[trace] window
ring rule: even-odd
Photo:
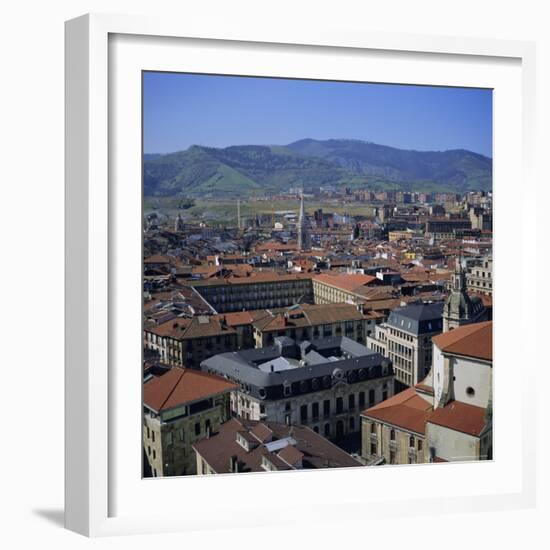
[[[152,452],[153,454],[153,459],[156,459],[156,451],[154,448]]]
[[[312,404],[312,416],[314,419],[319,417],[319,404],[320,403],[316,402]]]
[[[308,406],[306,405],[302,405],[300,408],[300,419],[301,423],[307,423],[308,417]]]
[[[396,437],[396,434],[394,429],[391,429],[390,434],[390,440],[395,441]]]
[[[313,429],[315,433],[319,433],[319,428],[318,426],[314,426]]]
[[[414,436],[410,436],[409,441],[409,447],[414,448],[415,446],[415,441]]]
[[[291,410],[291,407],[290,402],[286,402],[285,405],[285,411],[287,412]]]
[[[355,408],[355,394],[350,394],[348,397],[348,405],[350,410]]]
[[[375,443],[371,443],[370,448],[370,454],[372,455],[376,455],[377,453],[377,444]]]
[[[198,423],[195,423],[195,428],[194,428],[196,437],[197,436],[200,435],[201,431],[201,429],[200,422],[196,422]]]
[[[173,443],[173,436],[172,432],[167,432],[166,435],[166,444],[168,445],[172,445]]]
[[[328,423],[326,423],[324,427],[324,433],[325,437],[329,437],[330,435],[330,424]]]
[[[286,425],[290,425],[291,423],[291,416],[290,414],[286,414],[285,417],[285,423]]]
[[[147,435],[147,438],[150,438],[150,429],[147,425],[146,431]]]
[[[330,414],[330,400],[324,400],[323,405],[323,413],[325,417],[328,417]]]
[[[422,440],[418,440],[417,444],[418,450],[418,451],[422,451],[423,447],[423,443]]]
[[[150,457],[151,453],[151,448],[152,447],[148,446],[148,454]]]
[[[336,414],[339,414],[343,412],[343,398],[341,397],[337,397],[336,402]]]
[[[155,442],[155,433],[153,430],[151,433],[152,438],[152,442]]]
[[[362,408],[364,407],[365,403],[365,392],[361,391],[360,393],[359,391],[359,407]]]
[[[369,406],[373,406],[375,402],[375,391],[376,390],[372,389],[370,390],[369,391]]]
[[[179,437],[180,441],[184,442],[185,440],[184,430],[182,429],[180,429],[179,432]]]
[[[352,431],[356,430],[355,429],[355,419],[354,417],[350,417],[349,422],[349,429]]]

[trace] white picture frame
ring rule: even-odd
[[[308,28],[298,32],[259,26],[253,29],[226,29],[222,22],[197,23],[119,15],[88,15],[66,22],[66,389],[65,512],[66,528],[90,536],[204,529],[210,526],[236,526],[281,525],[297,517],[312,524],[338,519],[361,519],[367,509],[370,517],[461,511],[511,509],[535,505],[535,470],[528,465],[535,452],[533,418],[536,349],[519,341],[516,350],[503,350],[515,333],[498,321],[506,305],[506,246],[518,246],[534,268],[534,246],[527,237],[536,222],[525,199],[513,197],[509,184],[513,177],[532,187],[535,107],[535,44],[491,39],[423,36]],[[134,376],[120,358],[136,345],[135,355],[140,353],[140,288],[134,285],[142,277],[136,252],[140,235],[141,209],[140,148],[141,122],[133,117],[142,89],[134,89],[138,70],[177,70],[183,58],[192,70],[214,73],[222,56],[230,74],[267,74],[277,76],[337,76],[328,59],[337,56],[341,70],[338,79],[361,70],[363,61],[373,69],[363,75],[362,80],[397,82],[401,73],[406,83],[494,86],[499,104],[495,106],[495,296],[495,351],[497,358],[495,401],[495,460],[491,463],[372,469],[365,475],[358,469],[297,474],[291,480],[287,474],[196,477],[188,479],[140,480],[131,453],[140,451],[140,376]],[[223,502],[224,494],[269,491],[272,498],[244,514]],[[535,284],[527,285],[526,271],[514,276],[520,302],[535,303]],[[167,503],[165,509],[139,514],[140,505],[160,499]],[[506,225],[506,213],[517,207],[521,230],[514,230]],[[197,505],[173,510],[181,491]],[[529,321],[526,308],[519,308],[517,322],[520,327]],[[123,85],[128,87],[124,108],[116,99]],[[121,310],[129,311],[129,329],[121,328]],[[337,487],[366,487],[346,496]],[[413,497],[399,492],[407,479],[408,491],[423,491]],[[520,360],[522,372],[514,387],[513,370]],[[291,62],[307,55],[310,74],[303,74],[306,62]],[[128,381],[128,397],[121,392],[121,380]],[[435,62],[439,71],[430,78],[427,72]],[[273,64],[261,72],[259,61]],[[207,518],[196,510],[208,506]],[[512,442],[519,451],[509,457]],[[177,54],[180,47],[189,53],[188,57]],[[507,432],[519,434],[511,443]],[[120,212],[122,200],[130,213]],[[388,487],[388,498],[382,497],[384,486]],[[389,69],[396,73],[382,80]],[[212,499],[219,492],[221,504]],[[120,185],[122,173],[128,182]],[[286,495],[290,505],[282,507]],[[448,497],[441,490],[448,485]]]

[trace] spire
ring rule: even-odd
[[[242,229],[241,220],[241,210],[240,199],[238,199],[237,202],[237,225],[239,230]]]
[[[298,249],[301,250],[308,248],[309,243],[307,229],[307,222],[305,212],[303,190],[300,196],[300,204],[298,226],[298,234],[297,239]]]

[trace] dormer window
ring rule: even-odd
[[[257,446],[257,445],[250,441],[249,442],[249,438],[245,437],[245,434],[248,435],[248,432],[238,432],[237,435],[236,441],[242,448],[248,452],[250,451]],[[249,436],[250,438],[253,436]]]

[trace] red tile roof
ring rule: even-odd
[[[143,387],[143,401],[146,406],[155,411],[159,412],[209,397],[235,389],[238,386],[221,377],[211,374],[189,369],[173,368],[164,375],[146,382]]]
[[[360,274],[339,274],[335,275],[325,274],[321,274],[314,277],[315,280],[338,288],[349,292],[353,292],[362,287],[376,280],[376,277]]]
[[[430,416],[428,420],[429,423],[438,425],[473,436],[479,436],[486,424],[486,409],[472,405],[457,401],[452,401],[444,407],[436,408]]]
[[[400,428],[420,434],[425,434],[425,428],[426,422],[432,411],[432,405],[423,398],[417,395],[415,388],[412,387],[368,409],[362,413],[363,415]]]
[[[492,321],[487,321],[463,326],[441,334],[432,338],[433,343],[443,352],[477,358],[488,361],[492,361]]]

